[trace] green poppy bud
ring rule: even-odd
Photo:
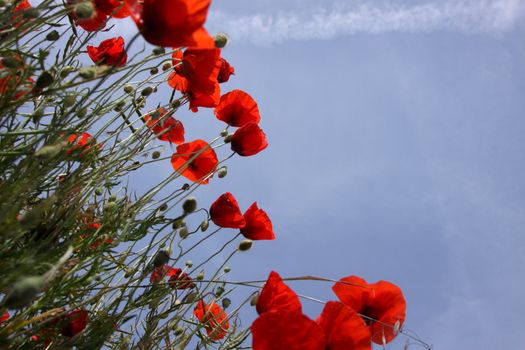
[[[189,261],[186,261],[185,265],[189,268],[191,268],[193,266],[193,262],[191,260],[187,260]]]
[[[54,82],[54,78],[52,74],[50,72],[44,71],[37,79],[35,86],[37,88],[44,88],[49,86]]]
[[[43,283],[42,277],[38,276],[30,276],[22,279],[14,284],[14,285],[4,298],[3,303],[7,308],[12,309],[19,309],[27,306],[31,304],[41,290]]]
[[[197,200],[193,197],[188,197],[183,203],[182,207],[184,211],[184,213],[191,213],[195,211],[197,207]]]
[[[200,225],[200,229],[203,233],[204,232],[208,229],[209,225],[209,220],[206,219],[202,221]]]
[[[152,154],[152,159],[156,159],[160,158],[161,154],[159,151],[154,151]]]
[[[75,16],[80,19],[87,19],[91,18],[94,12],[94,8],[92,2],[90,1],[83,1],[85,2],[78,3],[75,8]]]
[[[32,7],[24,10],[23,17],[23,18],[28,19],[34,19],[39,17],[40,11],[36,8]]]
[[[258,301],[259,296],[259,292],[255,293],[251,298],[250,301],[250,305],[252,306],[256,306]]]
[[[230,143],[232,139],[233,135],[234,134],[228,134],[228,135],[224,137],[224,142],[226,143]]]
[[[153,75],[158,74],[158,68],[156,67],[154,67],[150,69],[150,74]]]
[[[55,157],[60,154],[62,150],[64,145],[61,143],[57,143],[59,144],[48,145],[44,146],[35,152],[35,157],[39,159],[50,159]]]
[[[96,76],[96,72],[94,68],[90,67],[84,67],[79,70],[79,76],[84,79],[91,79],[95,77]]]
[[[149,86],[147,87],[146,87],[141,91],[141,95],[143,96],[147,96],[151,94],[153,92],[153,88]]]
[[[128,84],[126,85],[125,85],[123,89],[125,93],[129,94],[133,92],[134,90],[133,86],[132,86]]]
[[[202,270],[201,273],[200,271],[198,275],[197,273],[196,280],[201,281],[204,279],[204,273]]]
[[[241,251],[247,251],[252,247],[253,241],[249,239],[244,239],[239,243],[238,250]]]
[[[152,52],[153,52],[154,55],[161,55],[165,53],[165,49],[162,47],[157,47],[155,48],[154,48]]]
[[[69,107],[73,106],[76,102],[76,96],[74,95],[66,95],[63,100],[63,103],[65,107]]]
[[[224,271],[225,273],[229,273],[231,270],[231,268],[227,266],[225,268],[224,266]]]
[[[65,66],[60,72],[60,77],[62,78],[66,78],[69,74],[75,70],[74,67],[70,66]]]
[[[215,294],[218,299],[223,293],[224,295],[225,289],[223,287],[220,286],[216,288]]]
[[[185,225],[184,220],[181,216],[180,218],[175,219],[172,224],[173,231],[174,230],[176,230],[181,227]]]
[[[184,331],[181,327],[177,327],[174,332],[175,336],[181,336],[184,332]]]
[[[170,251],[168,250],[159,250],[155,256],[153,260],[153,264],[155,267],[159,267],[164,265],[168,263],[170,259]]]
[[[219,33],[214,36],[214,41],[216,49],[217,48],[223,48],[227,45],[229,40],[228,36],[224,33]]]
[[[164,211],[168,209],[168,205],[167,203],[163,203],[158,209],[160,210],[158,211]]]
[[[228,298],[223,298],[222,301],[222,306],[225,310],[226,309],[231,305],[231,300]]]
[[[225,167],[221,167],[217,172],[219,178],[224,178],[227,174],[227,167],[223,166]]]
[[[60,37],[58,31],[54,30],[50,32],[46,35],[46,40],[51,41],[55,41],[59,39]]]
[[[95,195],[100,196],[103,194],[103,189],[101,188],[97,188],[95,191]]]
[[[85,107],[82,108],[77,111],[77,114],[78,118],[82,118],[86,116],[87,112],[87,108]]]
[[[224,137],[228,135],[228,130],[225,129],[221,131],[220,134],[221,137]]]
[[[187,228],[186,227],[182,227],[179,232],[179,236],[183,239],[185,239],[189,236],[189,232]]]

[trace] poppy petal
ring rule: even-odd
[[[258,298],[256,309],[259,314],[274,310],[282,310],[298,312],[302,312],[302,306],[296,293],[284,283],[278,272],[272,271],[269,276]]]
[[[216,201],[214,201],[210,207],[210,215],[211,219],[217,226],[227,228],[240,228],[245,226],[245,219],[242,214],[240,210],[239,206],[234,196],[230,193],[226,192],[219,197]]]

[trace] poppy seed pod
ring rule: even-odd
[[[22,279],[14,284],[12,288],[7,294],[2,303],[9,309],[19,309],[28,306],[36,297],[41,290],[43,283],[42,277],[38,276],[30,276]]]
[[[168,250],[159,250],[155,256],[153,261],[153,265],[156,267],[159,267],[164,265],[168,263],[170,259],[170,251]]]
[[[223,48],[227,45],[229,40],[228,36],[224,33],[219,33],[214,36],[214,43],[216,48]]]
[[[191,213],[195,211],[197,207],[197,202],[196,198],[192,197],[190,197],[186,199],[183,204],[182,207],[185,213]]]
[[[244,239],[239,243],[238,250],[241,251],[247,251],[252,247],[253,241],[249,239]]]
[[[41,89],[49,86],[54,82],[54,78],[52,74],[50,72],[44,71],[37,79],[35,86],[36,88]]]

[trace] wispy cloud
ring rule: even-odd
[[[308,12],[297,13],[293,12],[287,13],[243,15],[234,15],[219,11],[211,11],[208,20],[208,27],[213,31],[224,31],[237,41],[245,40],[261,44],[267,44],[291,40],[330,39],[340,35],[346,35],[358,33],[411,32],[427,32],[439,30],[445,30],[465,32],[479,32],[500,33],[511,29],[521,20],[525,18],[525,0],[439,0],[436,2],[410,6],[401,4],[363,4],[357,5],[335,4],[328,8],[318,7]]]

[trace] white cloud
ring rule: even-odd
[[[335,4],[329,8],[317,8],[301,13],[293,12],[272,14],[234,15],[220,11],[211,11],[208,20],[208,26],[212,32],[221,31],[228,33],[235,41],[247,40],[255,43],[264,44],[289,40],[329,39],[340,35],[362,33],[406,32],[426,32],[438,30],[448,30],[464,32],[502,32],[512,29],[521,19],[525,18],[525,0],[450,0],[409,6],[400,4],[365,4],[355,5]]]

